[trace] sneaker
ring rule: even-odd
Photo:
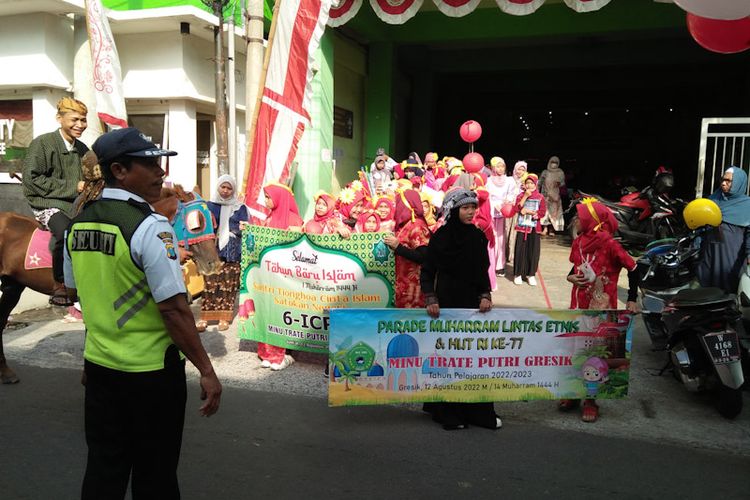
[[[289,355],[285,355],[283,360],[279,363],[271,363],[270,368],[275,371],[279,371],[284,369],[294,363],[294,359],[293,357]]]
[[[537,284],[536,280],[534,276],[529,276],[528,279],[528,284],[531,286],[537,286]]]
[[[502,422],[501,418],[496,416],[496,429],[500,429],[502,426]]]
[[[516,276],[513,281],[515,285],[522,285],[523,281],[521,276]]]
[[[270,368],[271,366],[271,362],[267,360],[262,360],[260,366],[263,368]]]
[[[505,270],[497,270],[496,272],[496,276],[499,277],[505,277]]]

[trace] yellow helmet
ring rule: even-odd
[[[699,198],[688,203],[683,212],[683,217],[687,226],[691,229],[695,229],[707,225],[716,227],[720,225],[722,221],[721,211],[718,205],[713,201],[707,198]]]

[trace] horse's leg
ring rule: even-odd
[[[3,384],[14,384],[20,382],[14,371],[8,365],[4,354],[2,334],[7,324],[11,312],[18,303],[25,287],[12,278],[4,276],[0,285],[0,321],[0,381]]]

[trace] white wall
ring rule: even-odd
[[[61,89],[48,89],[34,89],[32,100],[33,122],[33,133],[34,137],[58,129],[59,125],[56,119],[57,109],[57,102],[63,97],[69,95]]]
[[[32,16],[8,16],[0,17],[0,87],[45,86],[66,89],[71,88],[73,77],[73,35],[72,20],[66,17],[40,13]]]
[[[194,102],[183,100],[170,100],[169,105],[168,117],[169,127],[169,149],[177,151],[179,155],[169,158],[170,172],[169,176],[171,181],[176,184],[180,184],[188,190],[197,184],[197,146],[196,113]]]

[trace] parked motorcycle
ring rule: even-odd
[[[716,390],[717,408],[722,416],[732,419],[741,413],[743,404],[742,387],[744,380],[741,359],[741,345],[737,332],[741,327],[742,313],[738,310],[736,296],[715,288],[700,288],[695,278],[694,269],[700,257],[700,249],[695,246],[695,239],[705,232],[719,230],[708,226],[693,231],[678,240],[673,239],[654,242],[637,262],[641,274],[640,297],[645,325],[655,349],[668,352],[667,368],[691,391]]]
[[[674,184],[673,173],[665,169],[659,169],[650,186],[639,191],[627,192],[616,203],[595,194],[578,191],[574,192],[569,206],[566,212],[566,217],[569,221],[569,230],[572,238],[577,237],[576,222],[577,217],[575,206],[587,197],[593,197],[609,208],[619,223],[618,233],[614,235],[626,246],[642,248],[655,240],[678,236],[685,233],[686,229],[680,216],[685,206],[685,202],[677,198],[671,198],[669,194]]]

